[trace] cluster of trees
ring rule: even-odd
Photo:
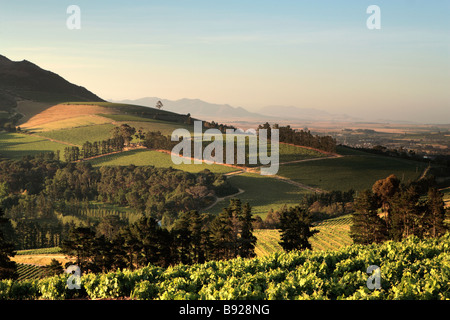
[[[111,130],[111,138],[104,140],[91,142],[87,141],[83,144],[81,150],[78,146],[66,147],[64,151],[64,161],[69,162],[78,161],[100,155],[107,154],[112,152],[123,151],[124,148],[130,144],[134,137],[141,140],[144,136],[142,130],[137,130],[127,124],[123,124],[115,127]]]
[[[125,146],[125,140],[120,136],[101,141],[95,141],[93,142],[87,141],[83,144],[81,149],[77,146],[66,147],[64,150],[64,154],[63,157],[66,162],[72,162],[81,160],[100,155],[107,154],[113,152],[122,151]]]
[[[179,212],[204,207],[212,201],[215,195],[233,194],[237,192],[222,175],[215,174],[207,170],[194,174],[170,168],[138,167],[130,165],[126,167],[102,167],[97,171],[100,175],[95,188],[98,193],[98,200],[122,206],[128,205],[138,211],[149,214],[157,212],[156,218],[161,219],[165,211]]]
[[[255,257],[254,248],[257,239],[253,236],[252,217],[251,209],[248,203],[243,204],[237,199],[232,199],[228,207],[224,208],[222,213],[217,216],[206,214],[201,214],[197,211],[193,210],[182,213],[170,229],[162,227],[157,220],[152,217],[145,215],[135,223],[124,226],[117,225],[111,221],[107,221],[96,229],[81,227],[72,229],[67,240],[63,242],[63,251],[77,259],[76,264],[85,272],[103,272],[119,268],[136,268],[151,264],[162,266],[167,266],[179,263],[189,264],[194,263],[201,263],[209,260],[228,259],[239,256],[244,257]]]
[[[3,226],[8,223],[8,219],[4,218],[4,212],[0,206],[0,279],[8,279],[12,278],[12,279],[16,277],[16,266],[15,262],[9,259],[14,256],[14,245],[10,242],[8,242],[4,236],[3,231]]]
[[[446,218],[446,212],[444,208],[443,196],[429,181],[423,180],[406,184],[401,184],[399,179],[394,174],[375,182],[372,188],[361,192],[354,202],[354,212],[352,216],[351,236],[355,243],[369,244],[374,242],[378,243],[387,240],[400,240],[412,235],[422,238],[429,237],[439,237],[449,229],[445,222]]]
[[[215,121],[207,122],[209,121],[204,121],[203,123],[203,127],[207,129],[217,129],[223,133],[224,134],[225,134],[227,129],[237,130],[235,126],[217,123]]]
[[[331,218],[354,212],[353,211],[353,204],[355,192],[353,189],[346,191],[333,191],[322,193],[317,193],[304,196],[299,204],[302,206],[309,209],[313,221],[320,221]]]
[[[4,160],[0,162],[0,205],[4,207],[8,217],[12,218],[12,230],[8,232],[21,249],[43,247],[57,245],[67,232],[66,223],[80,220],[78,219],[63,219],[67,216],[72,216],[75,202],[97,201],[119,206],[129,206],[138,214],[145,214],[159,220],[166,226],[171,226],[180,212],[199,209],[209,205],[215,196],[224,196],[238,192],[221,174],[215,174],[207,170],[195,174],[169,168],[139,167],[134,166],[93,168],[89,162],[65,163],[55,160],[29,158],[21,161]]]
[[[330,136],[326,136],[312,135],[308,129],[308,131],[300,130],[295,130],[290,127],[290,125],[284,126],[280,126],[277,124],[275,124],[271,127],[269,123],[265,122],[267,123],[258,126],[258,131],[261,129],[268,129],[268,138],[270,137],[270,133],[271,129],[278,129],[280,142],[286,143],[318,149],[327,152],[336,152],[336,140]]]
[[[332,191],[324,193],[318,193],[305,195],[301,200],[298,206],[309,213],[309,219],[311,222],[315,222],[353,212],[353,204],[355,191],[351,189],[348,191]],[[282,215],[285,215],[290,209],[285,205],[277,210],[270,209],[264,220],[259,217],[256,217],[255,228],[260,229],[279,229]]]
[[[19,129],[12,123],[11,122],[7,122],[5,123],[0,123],[0,130],[3,130],[7,132],[15,132],[20,131],[20,126]]]
[[[17,113],[11,115],[11,113],[5,112],[1,112],[0,115],[0,131],[5,130],[3,131],[10,132],[14,132],[21,131],[20,127],[16,127],[18,121],[22,116],[21,114]],[[1,101],[1,97],[0,95],[0,99]]]
[[[178,142],[179,141],[171,141],[171,137],[162,135],[160,131],[156,131],[158,132],[146,132],[144,135],[144,140],[143,144],[146,148],[160,150],[158,149],[171,151],[173,148]]]

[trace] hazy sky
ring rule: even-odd
[[[84,86],[105,99],[135,99],[148,96],[155,96],[167,99],[196,98],[215,103],[226,103],[251,110],[268,105],[290,105],[366,117],[448,123],[450,118],[450,0],[331,1],[199,0],[126,1],[0,0],[0,53],[13,60],[29,60],[64,77],[71,82]],[[381,30],[369,30],[366,25],[368,6],[375,4],[381,8]],[[78,5],[81,10],[81,30],[69,30],[65,21],[71,16],[66,12],[68,5]]]

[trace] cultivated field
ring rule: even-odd
[[[39,126],[35,127],[31,127],[27,128],[29,130],[33,132],[41,133],[45,133],[49,131],[61,130],[65,130],[73,128],[100,125],[104,124],[111,123],[111,120],[107,118],[95,115],[82,115],[84,116],[75,117],[58,121],[49,122]]]
[[[232,176],[228,177],[232,185],[244,191],[238,198],[244,203],[248,201],[252,208],[252,214],[261,216],[264,219],[270,209],[279,210],[284,204],[289,205],[295,205],[299,203],[301,199],[308,191],[269,176],[262,176],[258,174],[248,173]],[[217,214],[221,212],[222,208],[227,206],[229,203],[228,199],[218,203],[208,211],[211,213]]]
[[[10,133],[0,132],[0,156],[3,157],[13,159],[20,159],[24,156],[29,155],[35,155],[40,153],[55,152],[59,149],[61,158],[64,152],[64,149],[67,145],[47,140],[43,138],[23,134],[15,133]]]
[[[446,208],[450,208],[450,187],[448,188],[442,189],[441,192],[443,192],[444,195],[443,198],[445,205]]]
[[[58,130],[48,131],[44,132],[40,132],[39,135],[51,139],[62,141],[76,145],[81,146],[87,141],[93,142],[98,141],[106,140],[111,138],[111,131],[115,126],[112,124],[98,124],[100,125],[84,126],[86,127],[69,128]]]
[[[36,131],[45,131],[47,125],[55,126],[55,122],[68,121],[70,126],[77,126],[77,122],[73,122],[74,118],[99,114],[105,114],[114,113],[113,109],[103,107],[96,105],[80,105],[59,104],[54,106],[50,107],[35,115],[30,117],[26,122],[21,124],[21,128]],[[68,119],[72,119],[72,123],[68,120]]]
[[[345,246],[353,244],[353,242],[349,235],[351,222],[351,215],[346,215],[341,217],[326,220],[315,225],[314,229],[319,230],[319,232],[309,239],[313,250],[337,250]],[[258,240],[255,248],[255,252],[258,257],[270,255],[275,252],[279,252],[283,251],[282,247],[279,245],[280,237],[279,229],[257,229],[254,233]]]
[[[426,163],[417,162],[395,158],[380,156],[365,154],[367,155],[353,155],[340,158],[328,159],[300,163],[288,164],[280,167],[279,175],[290,179],[297,182],[329,191],[336,190],[346,191],[352,188],[356,190],[363,190],[371,187],[375,181],[384,178],[394,173],[402,182],[417,179],[426,168]]]
[[[227,166],[214,164],[186,164],[176,165],[173,163],[169,154],[152,150],[147,150],[143,149],[141,150],[132,150],[120,153],[100,157],[95,159],[89,160],[93,166],[126,166],[132,164],[138,166],[151,166],[167,168],[170,167],[181,170],[191,172],[199,172],[206,169],[216,173],[227,173],[239,170],[235,168]]]

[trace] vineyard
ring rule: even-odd
[[[19,250],[15,253],[16,257],[18,255],[28,255],[47,254],[57,254],[61,253],[61,248],[57,247],[53,247],[51,248],[47,248],[33,249],[23,250]]]
[[[352,240],[349,235],[351,222],[351,215],[347,215],[336,218],[328,219],[316,224],[313,228],[320,231],[309,240],[312,246],[312,250],[336,250],[348,245],[352,245]],[[258,257],[268,255],[282,250],[281,246],[278,244],[280,240],[280,234],[278,230],[274,229],[259,229],[254,232],[257,239],[257,243],[255,248],[255,252]]]
[[[440,238],[421,240],[413,236],[400,242],[387,241],[381,244],[347,246],[335,251],[326,251],[278,252],[267,256],[251,259],[243,259],[239,258],[226,261],[211,261],[203,264],[187,265],[178,265],[167,268],[149,266],[134,271],[122,270],[105,274],[82,274],[81,279],[81,290],[70,290],[67,284],[68,274],[36,280],[18,281],[6,280],[0,281],[0,299],[67,299],[76,298],[99,299],[115,299],[123,297],[134,299],[160,299],[164,300],[181,299],[202,300],[273,299],[277,300],[308,299],[382,299],[386,300],[411,299],[450,299],[450,232]],[[373,265],[378,266],[380,271],[380,287],[369,290],[367,268]]]
[[[41,278],[44,276],[44,270],[42,267],[29,264],[22,264],[18,263],[17,266],[17,270],[18,276],[17,280],[20,281],[29,280],[33,280]]]

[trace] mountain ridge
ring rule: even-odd
[[[200,99],[194,99],[184,98],[176,100],[172,100],[155,97],[145,97],[137,99],[118,100],[113,102],[122,103],[136,104],[149,107],[154,107],[159,100],[163,103],[164,109],[179,113],[190,114],[195,117],[204,118],[209,118],[216,121],[218,118],[230,120],[230,119],[241,120],[241,118],[264,121],[299,120],[310,121],[339,121],[360,120],[345,114],[332,114],[326,111],[310,108],[301,108],[293,106],[267,106],[259,109],[253,112],[241,107],[236,107],[226,104],[209,103]]]
[[[0,55],[0,110],[7,111],[17,106],[17,101],[23,100],[27,100],[39,102],[48,102],[57,103],[71,101],[86,101],[103,102],[105,101],[92,92],[81,86],[71,83],[56,73],[43,69],[29,60],[15,61],[11,60],[5,56]]]

